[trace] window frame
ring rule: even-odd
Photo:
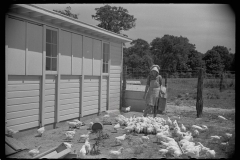
[[[108,75],[109,75],[109,68],[110,56],[110,43],[108,42],[104,42],[103,40],[102,45],[102,75],[105,75],[103,76]],[[104,55],[104,44],[107,44],[109,47],[108,49],[109,51],[107,55],[108,55],[108,59],[107,63],[105,61],[104,63],[104,57],[103,59]],[[107,64],[107,70],[108,72],[104,72],[104,66],[103,68],[104,64],[106,65]]]
[[[45,60],[45,73],[48,74],[52,74],[56,75],[58,71],[59,67],[58,69],[58,63],[59,57],[58,59],[59,55],[59,44],[60,46],[59,41],[59,36],[58,29],[56,28],[51,27],[47,26],[46,25],[45,31],[45,35],[46,33],[44,42],[45,44],[45,53],[46,51]],[[48,58],[47,54],[47,50],[46,52],[47,46],[47,42],[48,44],[47,39],[47,29],[52,31],[56,31],[57,32],[56,36],[57,34],[57,39],[56,43],[57,47],[57,51],[55,52],[57,52],[56,57],[56,71],[50,70],[46,70],[46,66],[47,56]]]

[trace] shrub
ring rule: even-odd
[[[192,73],[191,72],[187,72],[185,75],[186,78],[191,78],[192,77]]]

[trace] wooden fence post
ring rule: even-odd
[[[199,70],[198,80],[197,91],[197,99],[196,106],[197,114],[197,118],[200,118],[202,114],[203,106],[203,100],[202,95],[203,91],[202,93],[203,89],[203,68],[202,68],[200,69]]]
[[[223,73],[221,73],[220,78],[220,89],[219,87],[220,91],[221,92],[222,92],[222,88],[223,78]]]
[[[127,68],[125,67],[123,67],[123,71],[122,76],[123,74],[122,78],[123,78],[122,93],[122,98],[121,96],[122,100],[121,98],[122,104],[121,102],[122,106],[120,107],[126,107],[125,98],[126,84],[126,80]]]

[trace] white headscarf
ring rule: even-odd
[[[153,70],[159,73],[159,71],[157,67],[154,67],[150,70],[153,71]]]

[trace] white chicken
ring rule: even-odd
[[[80,127],[81,126],[83,125],[83,122],[79,121],[78,119],[74,119],[73,122],[76,122],[76,126]]]
[[[64,145],[68,148],[71,149],[73,144],[72,144],[65,142],[64,141]]]
[[[127,111],[125,112],[129,112],[131,108],[131,106],[128,107],[127,106],[125,110]]]
[[[114,130],[116,130],[116,131],[120,128],[120,124],[118,122],[115,126],[114,124]]]
[[[201,125],[204,130],[207,130],[209,128],[205,125]]]
[[[173,141],[165,142],[161,141],[161,144],[165,146],[165,147],[174,146],[178,147],[178,145],[176,141],[175,140]]]
[[[79,152],[81,157],[85,157],[87,152],[86,153],[86,148],[85,143],[81,148]]]
[[[79,140],[84,139],[84,142],[88,137],[89,139],[89,134],[91,133],[90,130],[87,134],[84,134],[80,135],[80,136]]]
[[[92,129],[92,125],[95,124],[93,122],[89,122],[89,129]]]
[[[218,143],[218,141],[219,143],[222,136],[218,136],[214,135],[216,136],[210,136],[211,138],[209,139],[213,141],[212,142]]]
[[[66,134],[68,134],[75,135],[76,131],[76,129],[72,130],[74,131],[66,131],[65,135]]]
[[[84,146],[85,145],[86,150],[86,154],[88,154],[90,152],[91,148],[90,141],[89,143],[89,138],[86,138],[85,142]]]
[[[45,130],[44,126],[42,127],[37,130],[38,136],[42,136],[42,134],[43,134]]]
[[[111,115],[107,114],[102,117],[104,118],[109,118],[110,116]]]
[[[12,136],[20,131],[16,131],[12,129],[10,129],[6,127],[6,134],[10,136],[10,137],[14,137]]]
[[[196,125],[192,125],[193,130],[194,129],[197,129],[202,131],[204,129],[201,127]]]
[[[122,154],[122,152],[124,148],[122,147],[120,147],[119,150],[115,151],[114,150],[110,150],[110,154],[116,156],[120,156],[118,155]]]
[[[115,142],[118,143],[122,143],[122,141],[124,141],[126,137],[126,134],[124,134],[124,135],[116,137],[115,138]]]
[[[142,140],[144,141],[148,141],[149,140],[149,136],[148,135],[146,136],[142,136]]]
[[[168,149],[160,149],[159,152],[161,155],[164,155],[168,153]]]
[[[193,136],[194,138],[199,136],[199,131],[195,129],[193,132]]]
[[[33,157],[41,152],[38,150],[42,147],[40,146],[39,146],[35,149],[33,149],[29,151],[29,155]]]
[[[191,157],[192,158],[199,158],[199,154],[201,150],[201,147],[199,146],[190,146],[186,148],[185,153],[186,155]]]
[[[182,124],[181,123],[181,127],[180,127],[183,132],[186,132],[186,127]]]
[[[222,120],[228,120],[224,117],[219,115],[218,118]]]
[[[176,158],[182,155],[182,152],[179,147],[174,145],[175,146],[169,146],[166,148],[169,152],[170,153]]]
[[[76,127],[78,123],[79,122],[72,122],[68,121],[66,122],[68,125],[70,130],[71,129],[72,129]]]
[[[231,139],[232,135],[233,134],[227,133],[225,133],[224,136],[225,137],[227,141]]]
[[[172,122],[170,118],[168,116],[167,121],[167,123],[170,127],[172,124]]]
[[[74,134],[70,134],[66,133],[65,134],[67,140],[72,140],[74,138]]]

